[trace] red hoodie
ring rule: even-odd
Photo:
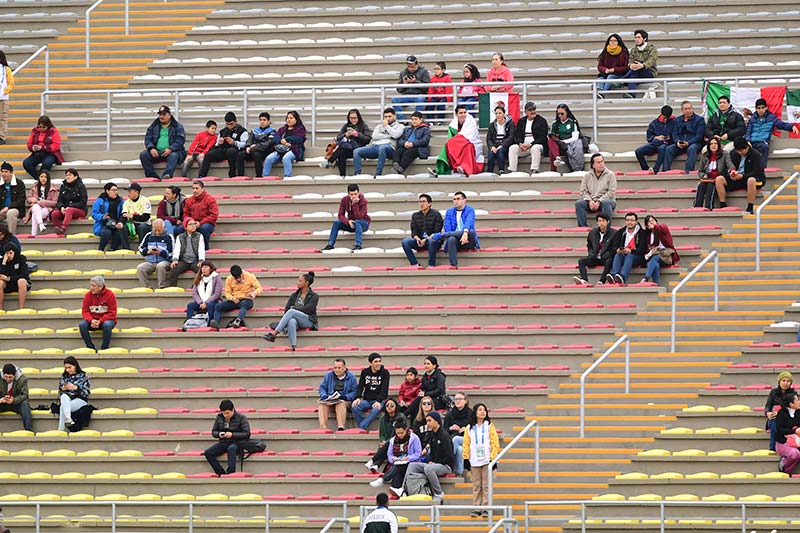
[[[399,400],[409,404],[413,402],[417,398],[421,385],[421,380],[418,376],[414,381],[410,382],[405,380],[401,383],[398,395]]]
[[[452,102],[453,87],[444,87],[440,86],[438,87],[432,86],[429,87],[428,94],[434,97],[439,97],[445,96],[445,102]],[[450,75],[445,73],[443,76],[431,76],[430,83],[453,83]],[[438,98],[436,100],[428,99],[431,101],[442,101]]]
[[[206,154],[216,143],[218,138],[216,134],[211,134],[204,130],[196,134],[188,150],[189,155],[198,154]]]
[[[88,290],[83,299],[82,308],[82,317],[89,322],[97,318],[101,323],[107,320],[111,320],[116,323],[117,321],[117,302],[115,294],[106,287],[96,295]]]
[[[197,221],[199,225],[206,224],[206,223],[216,225],[217,219],[219,215],[218,205],[216,201],[205,189],[197,198],[193,195],[189,196],[184,202],[184,222],[189,219],[193,219]]]

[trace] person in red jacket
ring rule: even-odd
[[[355,232],[355,241],[352,250],[362,250],[362,235],[369,227],[371,220],[368,214],[367,198],[359,191],[359,186],[355,183],[348,185],[347,190],[348,194],[341,199],[340,202],[337,220],[333,222],[329,237],[328,243],[321,251],[333,250],[339,231]]]
[[[209,249],[210,237],[214,230],[219,214],[219,209],[216,201],[205,189],[204,183],[200,180],[194,180],[192,187],[192,195],[185,200],[183,211],[183,219],[184,223],[190,219],[197,221],[199,225],[198,230],[203,236],[205,249]],[[182,226],[175,229],[175,235],[180,235],[186,228]]]
[[[431,86],[428,90],[428,102],[432,104],[428,110],[434,112],[428,116],[432,119],[440,121],[444,120],[445,116],[444,112],[447,106],[446,104],[452,102],[453,87],[445,86]],[[434,65],[434,75],[430,78],[430,83],[435,84],[439,83],[444,84],[452,83],[451,76],[446,71],[446,62],[440,61]]]
[[[680,259],[679,254],[675,251],[675,247],[671,233],[666,224],[660,224],[654,215],[647,215],[644,220],[645,225],[645,229],[649,230],[649,239],[648,252],[645,256],[645,261],[647,261],[647,272],[641,283],[652,282],[658,284],[660,281],[660,270],[662,265],[677,265]],[[662,257],[663,249],[669,253],[669,258]]]
[[[205,130],[197,133],[189,147],[187,154],[182,166],[182,175],[186,176],[189,168],[194,161],[197,161],[199,167],[202,163],[206,153],[216,145],[218,139],[217,130],[217,123],[213,120],[208,120],[205,126]]]
[[[414,367],[410,367],[406,370],[405,379],[400,386],[398,398],[398,402],[401,407],[405,409],[417,398],[421,385],[421,381],[417,369]]]
[[[53,124],[50,118],[46,115],[43,115],[38,118],[37,126],[33,128],[27,142],[27,148],[31,153],[23,162],[23,166],[29,175],[34,179],[38,179],[39,172],[50,170],[54,165],[63,163],[64,159],[61,150],[61,139],[58,131]],[[36,170],[40,164],[41,168]]]
[[[101,350],[109,349],[113,329],[117,321],[117,302],[115,294],[105,286],[105,281],[103,275],[95,275],[90,280],[90,288],[83,298],[82,309],[83,320],[79,324],[80,334],[87,348],[96,350],[89,331],[103,330],[103,338]]]

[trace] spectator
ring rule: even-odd
[[[326,373],[318,389],[319,393],[319,405],[318,412],[320,429],[327,429],[327,421],[332,410],[335,412],[337,423],[337,431],[343,431],[345,426],[347,410],[355,397],[358,383],[354,375],[347,369],[345,359],[338,358],[333,361],[333,369]]]
[[[400,411],[397,401],[393,398],[388,398],[384,404],[382,410],[382,414],[379,420],[379,445],[374,455],[364,465],[371,473],[378,473],[381,466],[388,460],[387,451],[387,445],[394,432],[394,425],[397,420],[402,418],[407,425],[406,417]]]
[[[263,169],[262,176],[269,176],[272,170],[272,166],[280,160],[284,168],[284,177],[290,177],[292,174],[292,163],[295,161],[303,161],[305,152],[306,130],[298,112],[296,111],[289,111],[286,116],[285,120],[285,124],[278,129],[275,135],[275,143],[273,152],[269,154],[265,160]]]
[[[369,227],[371,220],[368,214],[368,204],[367,200],[359,190],[359,185],[352,183],[347,186],[347,195],[342,197],[340,201],[337,219],[332,224],[328,242],[326,246],[322,248],[322,251],[333,250],[340,230],[356,234],[353,250],[362,250],[362,235]]]
[[[595,213],[599,211],[607,215],[607,219],[611,221],[616,204],[616,191],[617,185],[615,173],[606,167],[603,155],[599,153],[591,155],[590,164],[591,170],[585,173],[582,179],[579,193],[581,198],[575,202],[575,210],[578,227],[587,227],[586,218],[588,212]]]
[[[796,392],[784,394],[782,408],[778,412],[775,419],[776,429],[776,451],[780,457],[779,466],[779,471],[792,475],[795,467],[800,461],[800,449],[788,443],[786,438],[789,436],[800,435],[800,402],[800,398]]]
[[[64,360],[64,370],[60,378],[58,390],[60,405],[58,428],[59,431],[64,431],[75,424],[71,415],[88,404],[91,391],[90,380],[86,373],[82,370],[78,361],[74,356],[67,356]]]
[[[112,182],[107,182],[104,186],[104,192],[100,194],[93,204],[92,215],[94,222],[93,228],[94,234],[100,236],[99,250],[104,251],[107,245],[111,242],[111,251],[129,248],[128,233],[124,226],[122,215],[123,202],[118,193],[118,186]]]
[[[60,235],[65,234],[72,220],[86,217],[88,205],[88,195],[87,190],[80,177],[77,170],[73,168],[70,168],[65,171],[65,178],[60,187],[55,210],[51,214],[52,219],[56,233]]]
[[[205,458],[218,476],[235,473],[237,458],[243,451],[241,446],[243,442],[249,439],[251,434],[249,422],[246,416],[236,411],[231,400],[227,399],[221,401],[219,405],[220,412],[216,417],[211,432],[211,436],[219,441],[204,451]],[[223,470],[217,458],[221,453],[227,453],[227,470]]]
[[[685,173],[689,174],[694,171],[698,152],[699,152],[702,146],[705,128],[705,122],[703,118],[693,112],[692,104],[688,100],[684,100],[681,105],[682,114],[681,118],[676,119],[673,136],[674,143],[669,145],[665,150],[664,157],[663,170],[667,171],[671,170],[672,159],[679,154],[686,153],[687,157],[685,168]]]
[[[177,286],[178,278],[181,274],[189,270],[196,274],[200,271],[202,264],[205,260],[205,244],[201,234],[197,232],[198,222],[193,219],[186,219],[184,222],[186,227],[186,231],[178,235],[174,240],[174,245],[172,259],[169,272],[169,286]]]
[[[50,173],[46,170],[42,170],[39,174],[37,180],[31,188],[27,200],[27,204],[31,207],[22,222],[31,222],[31,235],[35,237],[41,232],[46,231],[46,222],[49,218],[50,214],[56,206],[59,192],[59,188],[52,183]]]
[[[616,33],[612,33],[607,39],[603,49],[599,55],[597,69],[599,73],[598,78],[606,80],[612,80],[621,78],[628,73],[629,53],[628,49],[620,35]],[[597,83],[598,98],[605,98],[603,92],[608,91],[618,84],[609,81]]]
[[[486,92],[486,88],[481,85],[471,85],[482,82],[478,68],[474,64],[468,63],[463,68],[463,76],[462,83],[470,85],[463,85],[459,86],[457,104],[462,105],[471,112],[475,110],[477,106],[479,95]]]
[[[797,394],[793,386],[793,377],[791,373],[787,371],[783,371],[778,374],[777,379],[778,386],[772,389],[769,394],[765,406],[764,411],[766,418],[766,428],[770,434],[770,450],[775,451],[776,436],[777,432],[776,419],[778,411],[781,409],[786,397],[790,394]]]
[[[186,197],[181,194],[181,188],[175,185],[170,185],[165,190],[163,199],[159,203],[157,207],[157,218],[164,220],[165,232],[169,235],[175,235],[176,229],[182,226],[184,211],[184,204]]]
[[[454,460],[452,444],[449,434],[442,425],[442,416],[436,411],[432,411],[426,417],[427,425],[431,435],[422,454],[428,459],[428,463],[410,463],[406,473],[406,479],[412,473],[424,473],[430,485],[434,502],[441,502],[445,495],[439,481],[439,477],[452,473],[454,464]]]
[[[0,221],[7,221],[11,233],[17,234],[17,224],[21,214],[24,214],[26,202],[26,189],[23,181],[17,179],[14,173],[14,169],[11,164],[4,161],[0,166],[0,177],[2,177],[2,183],[0,183]]]
[[[9,103],[9,96],[14,87],[14,77],[13,72],[8,63],[5,53],[0,50],[0,145],[4,145],[7,141]]]
[[[452,102],[453,87],[449,86],[431,86],[428,90],[428,99],[430,116],[432,120],[440,121],[444,120],[445,116],[444,112],[448,103]],[[443,60],[435,63],[434,70],[434,74],[429,81],[433,84],[451,84],[452,80],[450,76],[446,71],[446,64]]]
[[[398,142],[398,146],[393,156],[393,170],[399,174],[404,174],[406,170],[416,158],[427,159],[430,155],[430,126],[424,122],[422,113],[418,112],[413,112],[410,121],[410,126],[405,128]]]
[[[389,496],[385,493],[379,493],[376,497],[377,508],[370,513],[364,520],[364,522],[361,526],[361,533],[398,533],[398,521],[396,515],[388,509],[389,501]]]
[[[114,292],[106,287],[104,278],[101,274],[90,278],[90,289],[84,296],[82,304],[82,315],[83,319],[79,324],[80,334],[87,348],[97,350],[90,336],[90,331],[102,330],[102,338],[101,351],[109,348],[112,336],[112,331],[117,322],[117,301]]]
[[[376,352],[372,352],[368,357],[369,365],[361,371],[356,396],[352,403],[352,412],[356,423],[360,429],[368,430],[372,422],[380,415],[389,394],[390,373],[382,364],[382,356]]]
[[[564,173],[582,170],[584,166],[584,152],[579,123],[567,104],[558,104],[556,111],[556,119],[553,121],[548,139],[548,150],[551,163],[551,171],[557,171],[562,174]]]
[[[419,65],[417,57],[413,55],[409,55],[406,59],[406,68],[400,72],[398,83],[403,86],[397,87],[397,92],[404,96],[397,96],[392,98],[392,104],[396,111],[398,120],[404,120],[403,104],[417,104],[414,111],[423,112],[428,88],[420,84],[430,84],[430,73],[423,66]]]
[[[514,76],[510,69],[507,67],[502,53],[494,53],[491,58],[492,66],[488,71],[486,81],[489,82],[496,82],[501,81],[510,82],[514,81]],[[486,92],[499,92],[510,93],[513,89],[513,85],[509,84],[510,85],[490,85],[486,87]]]
[[[22,249],[20,240],[14,235],[9,231],[8,225],[4,222],[0,222],[0,248],[1,248],[8,244],[12,244],[18,251]]]
[[[31,153],[23,162],[23,166],[30,176],[35,179],[40,171],[49,171],[54,165],[63,163],[64,159],[61,150],[61,140],[59,132],[47,115],[43,115],[38,118],[37,126],[32,129],[27,142],[27,148]]]
[[[192,187],[192,196],[185,199],[183,212],[184,216],[184,228],[179,227],[174,231],[180,234],[186,227],[187,220],[192,220],[197,222],[197,230],[202,234],[204,242],[205,249],[209,249],[210,238],[215,228],[219,214],[219,210],[217,202],[205,189],[204,183],[200,180],[194,180]]]
[[[429,396],[422,396],[419,402],[419,407],[414,414],[414,418],[411,425],[412,431],[420,438],[423,448],[427,445],[427,441],[430,436],[426,418],[429,413],[434,411],[434,400]]]
[[[729,96],[721,95],[718,99],[718,109],[708,118],[705,131],[705,137],[708,141],[713,138],[718,140],[726,151],[730,151],[733,147],[733,142],[736,139],[745,135],[746,127],[744,119],[731,105]]]
[[[469,424],[473,414],[472,410],[469,406],[469,401],[466,393],[459,392],[454,395],[455,405],[447,413],[444,418],[444,427],[448,432],[452,440],[454,457],[454,473],[457,475],[463,475],[464,467],[464,463],[462,455],[463,451],[464,431]]]
[[[671,146],[674,141],[674,131],[676,123],[672,107],[668,105],[664,105],[661,109],[659,116],[649,124],[646,134],[646,144],[640,146],[635,150],[635,154],[642,170],[656,174],[660,171],[664,163],[666,150]],[[658,153],[655,165],[651,171],[645,157]]]
[[[605,284],[625,284],[633,267],[645,265],[644,259],[649,241],[649,232],[641,227],[638,222],[638,215],[634,212],[630,212],[625,215],[625,228],[618,230],[614,236],[612,247],[615,252],[611,272],[607,274]]]
[[[374,176],[378,176],[382,174],[386,159],[394,156],[397,140],[403,135],[404,129],[403,124],[396,120],[394,109],[390,107],[383,110],[383,121],[372,131],[371,143],[367,146],[363,146],[355,149],[353,155],[354,175],[359,175],[362,171],[362,159],[377,159],[376,170]]]
[[[270,126],[271,119],[270,114],[266,112],[259,113],[259,125],[250,132],[244,149],[238,153],[237,160],[237,173],[241,176],[245,175],[245,161],[254,161],[255,177],[261,177],[266,157],[274,150],[276,133],[275,129]]]
[[[475,226],[476,217],[474,208],[468,206],[465,193],[459,191],[454,194],[454,207],[449,208],[446,212],[442,231],[431,235],[428,248],[429,252],[428,267],[436,266],[436,254],[444,242],[444,249],[448,254],[450,265],[457,268],[458,264],[457,252],[461,250],[479,249],[480,245]]]
[[[706,149],[701,153],[698,166],[699,183],[698,183],[694,207],[704,207],[710,210],[714,209],[714,201],[716,194],[716,179],[720,176],[728,176],[731,169],[730,155],[723,150],[719,139],[713,137],[708,141]]]
[[[23,374],[22,369],[11,363],[6,363],[3,367],[2,372],[6,390],[0,400],[0,412],[13,412],[20,415],[23,425],[23,429],[29,431],[33,431],[32,420],[32,415],[29,400],[28,378]]]
[[[141,152],[139,157],[146,177],[150,177],[160,179],[169,179],[173,176],[178,163],[185,159],[185,146],[186,136],[184,128],[172,115],[169,106],[161,105],[158,111],[158,118],[151,123],[145,135],[145,150]],[[155,171],[153,165],[161,161],[166,161],[166,168],[160,178]]]
[[[337,164],[340,176],[344,177],[346,174],[346,169],[347,159],[353,156],[355,150],[366,146],[371,140],[372,133],[370,128],[364,121],[359,109],[351,109],[348,113],[346,123],[342,126],[335,139],[336,146],[330,158],[324,160],[320,163],[320,167],[324,169],[329,169],[332,165]]]
[[[226,127],[220,130],[216,144],[206,154],[200,166],[198,177],[202,179],[207,176],[211,163],[227,160],[229,167],[227,176],[231,178],[236,176],[237,159],[240,152],[244,150],[249,137],[249,132],[242,126],[238,124],[236,115],[232,112],[226,112],[224,119]]]
[[[739,137],[734,143],[734,150],[730,155],[730,169],[727,175],[716,177],[716,189],[721,208],[727,207],[727,191],[733,191],[747,189],[747,202],[746,212],[753,215],[753,204],[755,200],[756,190],[764,186],[766,179],[760,153],[752,148],[745,139]]]
[[[457,173],[470,175],[482,172],[484,163],[483,148],[477,121],[467,113],[467,107],[459,103],[456,108],[455,115],[449,126],[449,132],[451,136],[446,142],[443,151],[448,166]]]
[[[462,461],[469,461],[470,471],[472,480],[473,506],[488,506],[488,484],[491,473],[489,465],[497,456],[500,450],[498,433],[489,415],[487,406],[482,403],[477,403],[472,411],[471,421],[464,434]],[[488,510],[476,509],[471,513],[471,517],[488,516]]]
[[[297,289],[288,299],[284,309],[284,314],[273,330],[264,335],[264,339],[273,343],[280,333],[284,333],[288,335],[292,351],[295,351],[297,340],[297,328],[309,328],[316,331],[318,327],[317,309],[319,298],[318,294],[311,289],[316,275],[311,271],[299,276],[297,280]]]
[[[764,98],[760,98],[755,101],[756,114],[751,113],[746,127],[745,138],[761,156],[762,164],[766,169],[768,163],[769,151],[769,144],[774,130],[792,131],[796,134],[800,134],[800,127],[799,125],[781,121],[772,112],[768,110],[767,103]]]
[[[148,233],[151,229],[152,206],[148,197],[141,194],[142,186],[138,183],[132,183],[128,188],[128,195],[122,206],[122,217],[126,224],[130,224],[135,228],[135,232],[139,243],[143,239],[144,235]]]
[[[226,279],[223,293],[224,299],[216,307],[210,327],[220,329],[221,314],[238,309],[237,317],[232,320],[226,327],[235,329],[246,327],[244,320],[247,313],[253,306],[253,301],[262,291],[262,287],[254,275],[244,270],[238,265],[231,265],[230,274]]]
[[[424,193],[419,195],[419,199],[420,211],[413,213],[411,220],[411,237],[403,238],[401,245],[408,259],[410,265],[419,265],[418,260],[412,250],[418,251],[428,249],[430,237],[441,232],[443,228],[443,220],[441,215],[438,210],[432,209],[432,199],[430,195]]]
[[[657,62],[658,56],[657,49],[648,41],[648,34],[645,30],[637,29],[634,33],[635,46],[629,52],[629,59],[628,72],[623,75],[621,79],[634,80],[653,78],[657,77]],[[629,81],[627,85],[630,92],[625,95],[626,97],[635,98],[637,97],[636,91],[639,81],[633,82]]]
[[[524,107],[525,118],[521,118],[514,129],[514,140],[508,150],[509,160],[509,172],[517,172],[519,159],[531,157],[530,169],[531,174],[538,173],[542,155],[546,153],[548,134],[548,125],[543,116],[537,114],[537,105],[533,102],[527,102]]]
[[[182,175],[186,176],[193,162],[197,162],[200,168],[207,153],[216,145],[218,139],[217,130],[217,124],[213,119],[206,122],[204,130],[197,133],[190,145],[188,152],[183,162],[182,169]]]
[[[387,447],[387,459],[391,467],[382,475],[370,482],[371,486],[377,488],[388,482],[393,493],[399,497],[403,495],[403,484],[407,470],[410,464],[418,463],[422,457],[422,445],[419,436],[409,429],[406,417],[400,417],[394,424],[394,434],[389,441]]]
[[[151,232],[145,234],[139,247],[139,252],[146,260],[137,266],[137,275],[142,286],[149,287],[147,277],[155,271],[157,274],[157,288],[163,288],[167,287],[167,274],[173,254],[173,245],[174,241],[173,236],[165,232],[165,226],[163,220],[156,218],[153,223]]]
[[[421,378],[421,387],[416,398],[409,406],[405,412],[408,417],[418,412],[422,398],[428,396],[432,398],[435,409],[443,409],[447,407],[446,388],[446,376],[439,367],[438,361],[436,357],[432,355],[425,356],[423,363],[425,370]]]
[[[398,398],[398,403],[403,409],[407,409],[410,405],[416,399],[421,388],[421,380],[415,367],[409,367],[405,373],[405,378],[399,389]]]
[[[192,291],[192,301],[187,305],[186,314],[187,320],[198,313],[203,313],[207,314],[209,324],[215,313],[215,308],[222,298],[223,286],[221,278],[216,270],[216,266],[211,261],[201,261],[199,270],[195,276]]]
[[[26,298],[31,286],[29,271],[26,258],[13,243],[7,243],[2,248],[2,260],[0,263],[0,309],[3,309],[5,294],[17,292],[19,307],[22,310],[25,306]]]
[[[496,161],[499,175],[504,174],[509,149],[514,140],[514,135],[515,127],[512,119],[506,115],[506,109],[501,105],[497,105],[494,110],[495,120],[490,124],[486,138],[487,152],[487,161],[485,171],[493,173]]]
[[[663,265],[677,265],[680,259],[675,247],[670,230],[666,224],[659,224],[658,220],[653,215],[647,215],[644,221],[645,227],[649,232],[648,252],[645,256],[645,261],[647,261],[647,270],[645,276],[642,280],[642,283],[652,282],[658,284],[660,281],[660,270]]]
[[[577,283],[583,285],[589,285],[587,267],[603,266],[603,271],[597,284],[602,286],[611,270],[615,251],[613,245],[616,232],[610,225],[611,216],[603,212],[601,212],[596,215],[597,226],[590,231],[587,236],[587,256],[578,260],[578,266],[580,275],[572,279]]]

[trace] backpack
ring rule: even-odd
[[[208,325],[208,321],[209,317],[207,313],[198,313],[189,318],[185,320],[182,327],[182,331],[185,331],[198,328],[205,327]]]
[[[412,473],[407,474],[404,484],[404,491],[406,495],[414,495],[416,494],[433,495],[427,478],[424,473]]]

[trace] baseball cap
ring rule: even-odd
[[[535,103],[531,101],[530,101],[525,104],[524,109],[525,111],[530,110],[538,108],[537,107]]]
[[[409,55],[406,59],[406,63],[417,63],[418,61],[417,57],[413,55]]]
[[[138,183],[132,183],[128,188],[128,190],[134,190],[138,192],[141,192],[142,188],[140,184]]]
[[[169,106],[163,105],[161,105],[158,110],[158,115],[170,113],[171,115],[171,110]]]

